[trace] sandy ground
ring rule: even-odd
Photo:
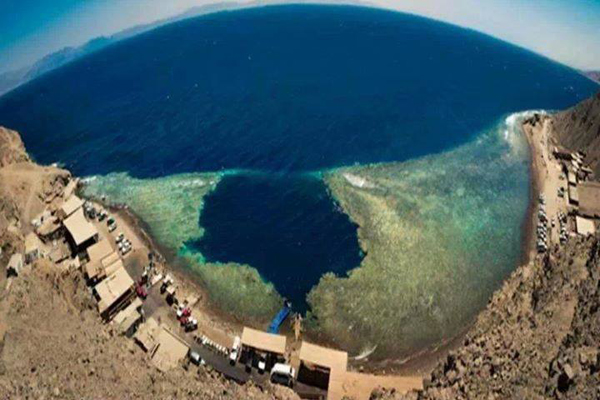
[[[566,196],[562,198],[558,196],[558,189],[567,186],[566,181],[562,175],[560,163],[554,157],[551,152],[551,127],[550,120],[546,119],[542,123],[535,126],[526,123],[523,128],[530,147],[531,154],[532,192],[532,206],[529,230],[526,236],[528,241],[527,248],[529,259],[533,259],[537,256],[535,231],[537,222],[537,213],[539,209],[538,195],[543,194],[546,201],[546,211],[549,219],[555,222],[554,227],[549,224],[549,245],[558,243],[559,237],[559,225],[557,216],[559,212],[567,214],[567,201]]]
[[[238,324],[222,319],[207,300],[208,298],[204,290],[178,269],[171,266],[162,255],[156,269],[164,276],[168,274],[173,277],[177,291],[177,297],[181,301],[191,297],[199,300],[193,308],[193,317],[198,320],[198,332],[207,336],[217,343],[228,347],[232,345],[235,336],[240,335],[243,327]],[[150,235],[141,227],[137,218],[126,209],[107,208],[110,214],[115,220],[118,228],[112,232],[108,232],[106,220],[94,222],[102,237],[107,238],[115,249],[116,237],[121,233],[132,242],[132,250],[123,257],[125,266],[136,281],[140,279],[143,269],[149,262],[148,254],[152,251],[157,254],[161,254],[160,248],[154,242]],[[156,305],[156,317],[163,321],[169,321],[168,314],[175,312],[165,302]],[[179,325],[173,325],[173,330],[179,330]],[[103,207],[99,203],[95,203],[97,207]]]
[[[534,127],[527,125],[524,129],[531,150],[532,188],[530,214],[528,218],[526,231],[527,243],[524,247],[527,259],[533,259],[537,254],[535,247],[535,229],[537,221],[538,201],[538,193],[544,193],[546,198],[546,209],[549,217],[554,219],[559,211],[566,212],[566,200],[557,196],[558,188],[564,185],[565,181],[560,179],[561,174],[559,165],[551,155],[549,148],[550,138],[550,126],[546,124]],[[199,322],[199,333],[204,334],[219,344],[230,346],[235,336],[240,335],[243,327],[238,321],[214,308],[208,299],[206,292],[183,271],[164,262],[158,268],[175,278],[180,300],[192,295],[200,300],[194,308],[194,316]],[[125,257],[126,265],[136,265],[139,269],[148,263],[147,253],[151,250],[160,254],[162,250],[147,232],[141,221],[127,209],[112,209],[111,215],[117,220],[118,228],[110,234],[105,224],[99,223],[99,230],[114,243],[114,238],[122,231],[132,242],[134,250]],[[402,360],[393,360],[378,364],[376,370],[380,373],[426,376],[453,349],[460,345],[470,326],[466,326],[461,333],[440,343],[434,348],[420,352]],[[168,311],[162,306],[157,315],[166,321]],[[552,230],[551,238],[558,239],[558,223]],[[135,278],[137,279],[142,270],[138,269]],[[290,331],[286,325],[282,331]],[[290,343],[290,350],[294,348],[294,343]],[[288,340],[293,338],[288,335]]]
[[[550,139],[550,127],[546,120],[542,126],[525,126],[524,130],[530,145],[532,164],[531,163],[533,185],[536,190],[532,191],[532,216],[530,220],[531,232],[535,231],[538,191],[545,194],[548,217],[556,219],[558,211],[566,212],[566,200],[557,196],[558,188],[565,185],[565,181],[561,179],[561,174],[558,162],[552,157],[549,149]],[[206,295],[199,286],[189,281],[181,271],[162,262],[158,268],[164,273],[169,273],[175,278],[178,289],[178,297],[182,300],[192,295],[200,299],[194,310],[194,315],[199,321],[199,333],[207,335],[216,342],[230,347],[234,336],[241,334],[241,325],[225,318],[214,311],[207,299]],[[47,202],[40,198],[39,193],[47,191],[43,182],[49,180],[45,174],[59,173],[60,170],[35,166],[32,170],[29,163],[11,165],[1,170],[3,180],[20,183],[16,186],[6,185],[11,191],[11,196],[22,200],[24,205],[24,222],[28,222],[37,214],[42,211]],[[96,222],[99,232],[114,246],[114,238],[121,232],[133,243],[133,250],[123,258],[129,270],[141,275],[141,270],[148,262],[148,254],[151,250],[156,252],[160,250],[133,215],[126,210],[112,210],[111,215],[116,219],[118,227],[114,232],[109,233],[105,222]],[[403,374],[415,374],[426,375],[452,349],[459,345],[462,339],[462,335],[450,340],[434,350],[412,357],[396,369]],[[529,253],[532,258],[536,256],[535,239],[532,233],[529,238]],[[165,323],[173,318],[167,318],[167,313],[172,312],[166,304],[159,307]],[[551,243],[558,238],[558,223],[551,233]],[[0,317],[7,312],[5,307],[0,307]],[[7,327],[0,324],[1,332]],[[135,280],[140,276],[134,274]]]

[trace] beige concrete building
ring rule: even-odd
[[[42,251],[43,247],[43,243],[41,241],[35,233],[31,232],[26,236],[25,241],[25,263],[31,263],[43,256]]]
[[[98,302],[98,308],[100,313],[104,318],[108,319],[124,305],[135,295],[134,288],[134,282],[128,273],[125,268],[121,267],[95,286],[94,289]]]
[[[67,232],[67,239],[68,239],[73,251],[77,253],[84,250],[98,240],[98,232],[95,226],[86,219],[82,209],[80,208],[62,222]]]
[[[330,378],[333,371],[347,371],[348,356],[346,352],[336,350],[315,345],[304,341],[301,346],[299,356],[300,363],[298,371],[298,381],[327,390],[329,386]]]
[[[165,327],[162,327],[158,333],[157,344],[152,353],[151,359],[154,364],[159,370],[164,371],[177,367],[181,361],[185,358],[189,351],[189,348],[185,341],[180,338],[171,331]]]
[[[135,300],[124,309],[116,314],[111,322],[121,334],[131,337],[141,322],[142,316],[139,311],[143,304],[141,298],[135,298]]]
[[[591,235],[595,233],[596,229],[594,222],[592,220],[578,216],[576,216],[576,229],[577,233],[584,236]]]
[[[142,324],[135,335],[134,334],[134,339],[143,350],[147,352],[152,352],[157,343],[160,327],[157,321],[153,318],[149,318],[146,322]]]
[[[58,211],[59,215],[62,219],[65,219],[72,215],[73,213],[82,208],[83,202],[80,198],[72,194],[63,204]]]
[[[286,349],[286,337],[281,335],[273,334],[244,327],[241,339],[241,353],[240,362],[257,367],[260,359],[266,363],[266,369],[268,372],[275,363],[284,361]]]
[[[98,242],[90,246],[87,250],[89,260],[85,266],[86,278],[92,281],[98,279],[102,274],[106,267],[103,265],[103,261],[114,254],[116,257],[113,262],[119,259],[118,255],[114,251],[109,241],[105,239]]]
[[[579,213],[583,216],[593,218],[600,218],[600,182],[585,181],[578,185],[579,199]]]
[[[242,346],[251,349],[262,352],[270,353],[278,355],[284,355],[286,348],[286,337],[281,335],[272,334],[246,327],[244,327],[241,339]]]

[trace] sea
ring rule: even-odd
[[[77,175],[90,178],[98,192],[110,178],[113,198],[119,201],[119,188],[126,192],[129,181],[148,182],[146,212],[160,202],[162,214],[197,225],[200,232],[181,241],[164,239],[166,244],[197,253],[205,262],[246,264],[257,270],[264,281],[272,284],[280,295],[291,300],[296,311],[308,312],[306,295],[328,271],[342,277],[359,266],[365,254],[359,244],[356,224],[344,213],[322,179],[322,174],[343,167],[407,161],[445,153],[476,140],[515,113],[533,109],[554,110],[568,108],[597,91],[598,86],[572,69],[524,49],[471,30],[412,15],[366,7],[315,5],[284,5],[215,13],[174,23],[123,41],[68,64],[0,97],[0,124],[20,132],[29,151],[39,163],[60,163]],[[178,207],[169,200],[170,190],[152,190],[153,182],[192,179],[196,173],[214,173],[219,182],[203,197],[201,206]],[[505,266],[483,286],[493,289],[513,266]],[[522,205],[513,209],[512,230],[526,218]],[[510,239],[502,250],[516,259],[522,248]],[[518,194],[524,203],[528,195],[524,179]],[[520,167],[511,173],[528,174],[525,157]]]

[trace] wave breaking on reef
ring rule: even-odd
[[[487,298],[515,266],[521,250],[521,226],[528,202],[528,148],[520,127],[523,120],[534,112],[530,111],[510,115],[466,144],[445,152],[407,161],[348,167],[312,174],[321,177],[342,209],[359,226],[358,235],[365,256],[361,264],[344,276],[327,272],[307,295],[312,317],[308,323],[314,333],[324,333],[344,348],[358,354],[369,348],[369,357],[400,355],[424,348],[456,333],[484,306]],[[267,320],[280,303],[281,297],[272,283],[265,280],[254,266],[237,263],[208,263],[199,250],[188,245],[203,237],[205,228],[200,225],[205,197],[215,189],[223,176],[243,173],[238,170],[218,173],[195,173],[174,175],[155,179],[135,179],[124,172],[90,177],[85,180],[84,194],[94,197],[105,197],[108,202],[126,204],[147,223],[158,242],[177,253],[206,286],[214,302],[241,319]],[[262,179],[268,179],[269,174],[261,174]]]
[[[520,126],[527,113],[517,113],[506,118],[468,143],[449,151],[403,162],[343,168],[326,174],[325,180],[334,196],[351,219],[359,225],[359,241],[366,255],[361,265],[344,276],[326,274],[310,293],[308,299],[319,330],[333,339],[343,348],[359,354],[365,347],[377,347],[372,357],[385,359],[389,354],[404,355],[420,350],[458,333],[484,305],[492,293],[515,267],[521,252],[521,227],[528,205],[529,175],[529,150]],[[359,182],[371,182],[369,186],[354,184]],[[348,174],[354,177],[352,182],[347,179]]]

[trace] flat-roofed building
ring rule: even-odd
[[[158,333],[157,344],[152,353],[151,359],[154,364],[159,370],[164,371],[177,367],[182,359],[189,353],[189,346],[180,338],[168,329],[163,326]]]
[[[71,195],[63,204],[59,210],[59,214],[61,218],[65,219],[72,215],[73,213],[82,208],[83,202],[80,198],[75,195]]]
[[[329,386],[330,378],[332,371],[346,371],[348,360],[348,353],[316,345],[303,341],[300,350],[299,356],[300,364],[297,377],[298,381],[327,390]]]
[[[143,350],[147,352],[152,352],[157,344],[158,336],[160,328],[161,329],[157,321],[153,318],[150,318],[140,326],[137,332],[134,336],[134,339]]]
[[[596,230],[594,222],[592,220],[578,216],[576,216],[576,230],[578,234],[583,235],[585,236],[594,234]]]
[[[579,214],[586,217],[595,218],[600,218],[600,182],[587,181],[579,184],[578,187],[579,199]]]
[[[134,290],[134,281],[125,269],[124,267],[121,267],[94,287],[94,291],[98,301],[98,308],[101,315],[106,319],[108,319],[124,305],[128,302],[135,293]]]
[[[109,241],[107,240],[100,240],[100,241],[90,246],[87,250],[89,260],[86,265],[85,269],[88,280],[96,280],[97,278],[105,268],[102,263],[103,260],[115,253]]]
[[[572,170],[568,170],[567,175],[568,183],[571,185],[576,186],[577,184],[577,177],[576,173]]]
[[[344,399],[363,400],[369,400],[373,391],[377,388],[393,389],[399,394],[403,394],[413,390],[419,390],[423,389],[423,381],[421,377],[412,376],[380,376],[355,372],[343,371],[336,370],[332,374],[327,396],[327,400],[340,400]]]
[[[111,322],[116,328],[120,333],[130,337],[134,334],[142,319],[142,316],[139,311],[143,304],[140,298],[135,298],[135,300],[124,309],[116,314]]]
[[[570,204],[575,206],[579,205],[580,200],[578,186],[569,185],[568,188],[568,199]]]
[[[273,365],[283,359],[286,349],[286,337],[281,335],[273,334],[246,327],[244,327],[241,339],[242,350],[241,361],[244,363],[255,366],[261,358],[267,364],[266,369],[268,372]]]
[[[85,217],[82,209],[80,208],[62,222],[67,230],[67,238],[71,246],[74,253],[78,253],[86,249],[98,240],[98,232],[95,226],[88,221]]]

